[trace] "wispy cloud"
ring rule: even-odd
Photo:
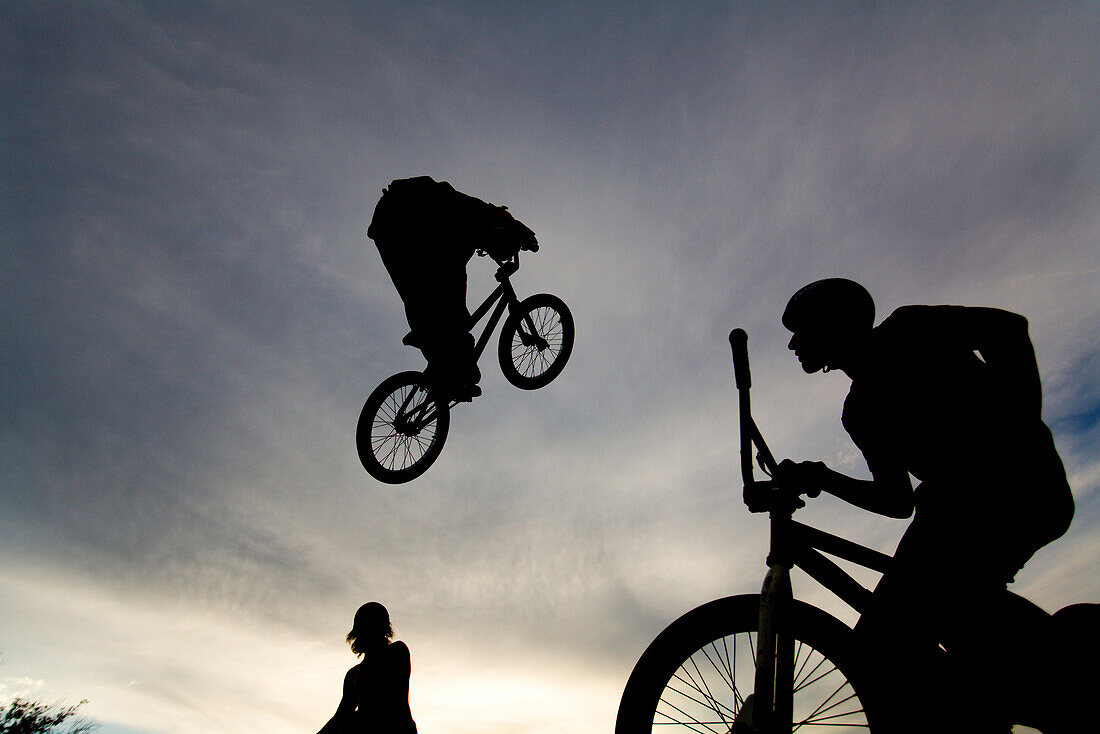
[[[4,675],[43,681],[42,694],[92,699],[88,712],[110,724],[145,731],[297,731],[319,726],[335,706],[342,669],[354,661],[340,644],[355,607],[370,597],[386,602],[414,654],[413,708],[422,730],[560,728],[562,709],[574,731],[608,731],[623,682],[645,643],[678,613],[711,598],[758,587],[767,529],[739,505],[733,387],[725,335],[733,325],[749,329],[760,423],[777,453],[867,472],[839,424],[844,376],[804,376],[788,354],[778,316],[792,291],[817,276],[848,275],[868,285],[883,315],[903,303],[936,302],[1002,306],[1028,316],[1046,387],[1045,407],[1080,502],[1075,528],[1022,573],[1017,587],[1048,608],[1096,596],[1096,440],[1100,167],[1099,16],[1091,5],[742,8],[724,3],[677,5],[342,3],[167,7],[118,2],[85,7],[7,4],[0,9],[0,156],[0,287],[5,346],[0,404],[0,544],[6,556],[0,640]],[[514,391],[486,361],[483,398],[455,410],[448,446],[427,476],[400,489],[373,483],[357,464],[352,439],[362,400],[381,378],[422,361],[398,344],[405,328],[401,305],[365,233],[379,190],[395,177],[427,173],[510,209],[537,231],[542,247],[513,279],[522,294],[550,290],[565,299],[577,319],[577,348],[563,376],[542,391]],[[890,551],[905,524],[871,518],[826,499],[805,510],[807,521]],[[470,301],[490,290],[491,269],[471,264]],[[798,592],[844,616],[828,596],[806,584]]]

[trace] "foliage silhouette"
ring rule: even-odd
[[[71,706],[63,706],[59,704],[48,704],[19,697],[15,697],[0,710],[0,731],[4,734],[87,734],[96,730],[99,724],[77,716],[78,710],[87,700]]]

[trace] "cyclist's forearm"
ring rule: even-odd
[[[903,480],[896,479],[887,483],[880,480],[863,480],[854,478],[826,468],[822,484],[822,490],[848,503],[874,513],[890,517],[902,519],[910,517],[913,510],[913,493],[907,474]]]

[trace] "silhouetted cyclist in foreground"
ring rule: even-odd
[[[417,729],[408,704],[411,666],[409,649],[404,642],[392,642],[393,632],[388,612],[381,603],[369,602],[360,607],[354,616],[353,627],[346,638],[354,654],[363,656],[363,660],[348,671],[344,678],[342,697],[336,713],[317,734],[416,734]]]
[[[522,245],[535,242],[534,232],[513,218],[504,206],[496,206],[455,190],[450,184],[421,176],[395,180],[385,189],[376,207],[367,235],[375,241],[384,264],[403,301],[412,334],[410,343],[420,348],[428,362],[429,371],[439,388],[456,399],[468,399],[480,395],[480,372],[476,365],[470,315],[466,305],[466,265],[476,251],[482,251],[501,263],[516,254]]]
[[[841,278],[812,282],[790,298],[782,322],[793,334],[789,344],[807,373],[840,369],[853,380],[842,414],[843,425],[865,458],[873,479],[860,480],[835,472],[819,462],[781,463],[783,481],[818,487],[860,508],[898,519],[916,515],[898,545],[891,568],[880,581],[856,631],[886,701],[886,730],[908,732],[928,718],[916,715],[948,704],[957,710],[939,711],[936,720],[950,722],[936,731],[1008,731],[999,716],[1006,691],[982,690],[982,674],[955,681],[931,681],[928,663],[941,645],[969,671],[1006,663],[1012,610],[1004,608],[1005,587],[1038,549],[1066,532],[1073,514],[1072,495],[1050,431],[1041,420],[1041,383],[1025,318],[999,309],[950,306],[911,306],[899,308],[875,328],[873,299],[861,285]],[[956,692],[948,696],[928,695],[946,685]],[[909,475],[921,480],[915,492]]]

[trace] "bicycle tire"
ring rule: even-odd
[[[356,447],[362,465],[373,478],[389,484],[401,484],[421,476],[437,459],[446,439],[449,427],[449,403],[436,399],[422,372],[405,371],[386,378],[368,397],[361,412],[356,431]]]
[[[678,734],[682,732],[728,734],[735,731],[734,720],[754,686],[756,629],[758,625],[759,595],[749,594],[718,599],[692,610],[668,626],[646,649],[631,673],[621,699],[616,722],[616,734]],[[848,652],[851,630],[835,618],[814,607],[795,600],[792,615],[796,643],[795,678],[795,729],[800,732],[835,732],[848,727],[855,731],[870,731],[866,713],[851,681],[853,669]]]
[[[505,321],[501,331],[498,349],[498,357],[504,377],[516,387],[528,390],[538,389],[548,384],[560,374],[571,354],[575,335],[573,316],[561,298],[548,294],[537,294],[524,299]],[[538,343],[530,343],[532,330]]]

